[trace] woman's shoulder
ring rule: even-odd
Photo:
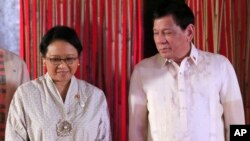
[[[88,90],[88,91],[103,92],[101,89],[94,85],[88,82],[83,80],[77,79],[79,87],[82,89]]]
[[[44,76],[41,76],[37,78],[26,82],[20,85],[17,90],[21,91],[19,90],[24,91],[31,92],[40,87],[44,84],[45,80]]]
[[[93,97],[98,98],[96,97],[102,98],[100,97],[105,97],[103,90],[92,84],[83,80],[79,80],[79,79],[77,80],[78,82],[79,89],[85,97]]]

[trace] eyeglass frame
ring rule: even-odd
[[[54,65],[58,65],[62,64],[62,60],[65,64],[69,65],[71,65],[75,62],[74,61],[78,59],[78,57],[68,57],[64,58],[54,57],[45,57],[46,60],[49,60],[50,63]],[[69,61],[71,62],[68,62]]]

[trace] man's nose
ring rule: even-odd
[[[158,38],[158,42],[161,43],[166,43],[167,40],[165,36],[163,35],[165,34],[159,34]]]

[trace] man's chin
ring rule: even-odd
[[[165,58],[166,59],[171,59],[173,57],[168,53],[160,53],[161,57]]]

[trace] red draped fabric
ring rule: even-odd
[[[44,72],[41,61],[41,55],[38,48],[42,37],[48,29],[56,25],[66,25],[74,28],[78,34],[83,44],[83,51],[80,57],[80,66],[76,74],[78,78],[83,79],[103,89],[106,95],[110,111],[113,140],[116,141],[127,141],[127,130],[128,120],[127,101],[129,81],[130,75],[134,65],[142,58],[142,5],[142,0],[20,0],[20,33],[21,37],[20,48],[20,54],[26,62],[30,71],[31,78],[36,78],[42,75]]]
[[[6,106],[7,108],[5,99],[7,92],[6,78],[5,63],[5,51],[1,49],[0,50],[0,82],[1,80],[0,87],[0,141],[3,141],[4,140],[5,130],[5,122],[6,124],[5,120],[4,120],[7,114],[6,113]]]
[[[195,37],[194,41],[199,48],[213,52],[219,53],[225,55],[233,62],[234,66],[239,56],[235,56],[238,50],[239,51],[239,55],[245,56],[244,53],[246,53],[246,46],[247,46],[246,42],[247,32],[246,34],[247,28],[247,3],[249,6],[249,2],[246,0],[237,1],[233,0],[201,0],[185,0],[190,6],[195,14],[196,20],[195,18],[196,26]],[[204,35],[200,33],[204,33]]]

